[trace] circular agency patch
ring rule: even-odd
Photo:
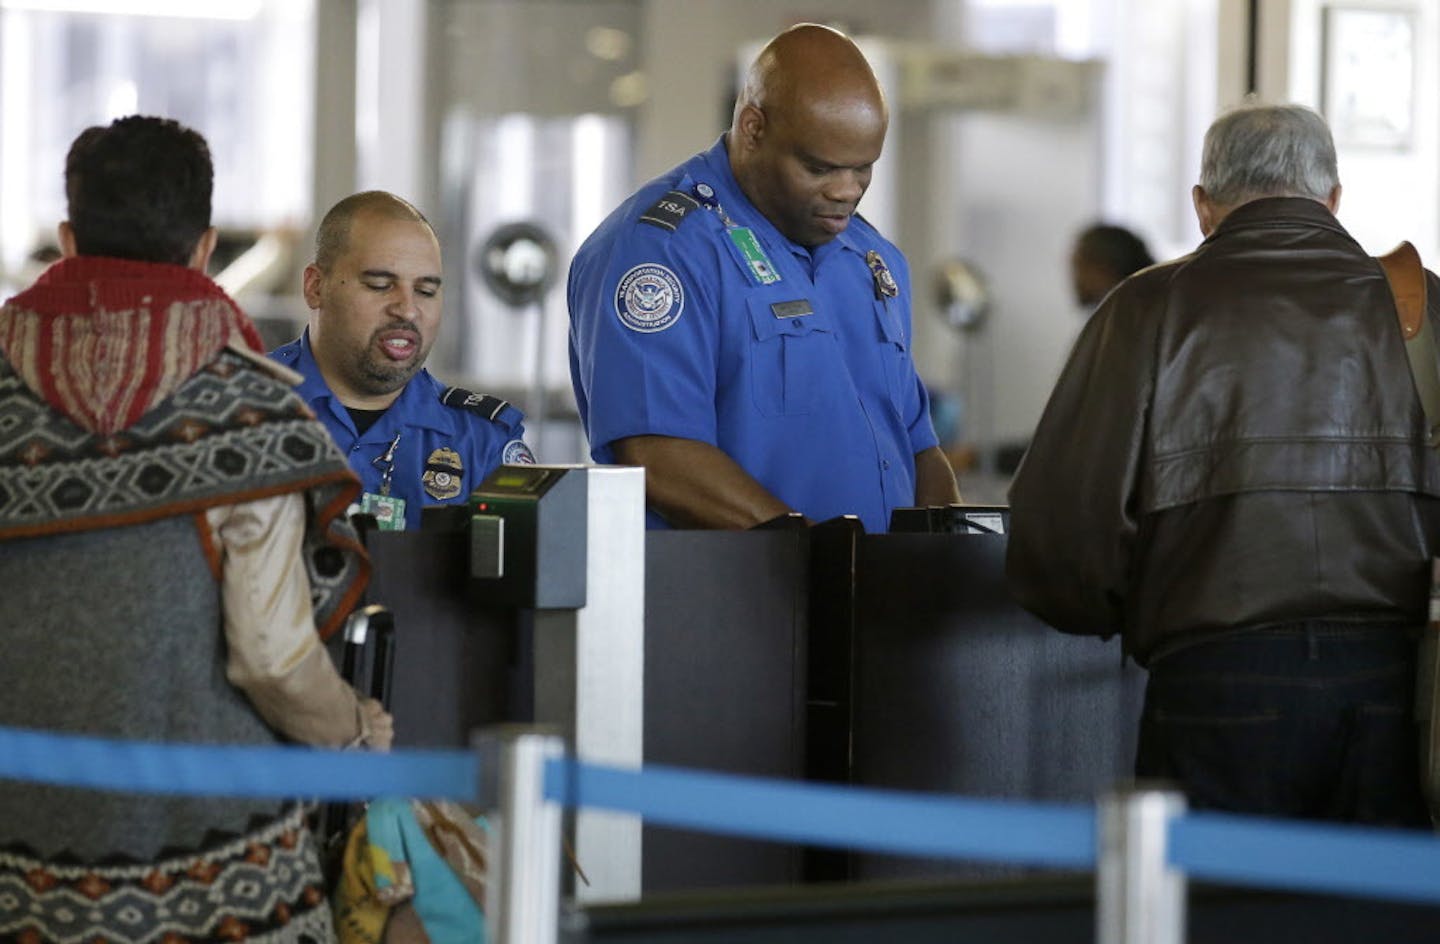
[[[633,330],[646,333],[662,331],[674,324],[683,312],[684,292],[678,277],[667,267],[656,264],[643,264],[631,268],[621,279],[616,289],[615,308],[621,322]]]
[[[535,457],[526,443],[519,439],[513,439],[504,444],[502,455],[502,464],[520,464],[533,465],[537,463]]]

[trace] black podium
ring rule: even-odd
[[[801,779],[805,771],[804,705],[808,545],[805,532],[747,532],[655,531],[646,540],[645,750],[646,762],[774,778]],[[647,892],[702,887],[795,882],[801,880],[801,851],[795,847],[645,827],[642,881]]]
[[[759,776],[980,796],[1087,802],[1129,773],[1142,688],[1142,673],[1122,664],[1118,643],[1063,636],[1011,604],[1003,584],[1003,534],[864,534],[844,524],[797,531],[649,532],[644,537],[644,762]],[[397,643],[392,698],[399,746],[466,746],[471,730],[494,722],[534,720],[533,665],[535,612],[496,603],[470,575],[467,536],[459,530],[371,534],[369,544],[374,566],[371,599],[395,610]],[[796,883],[805,880],[1005,875],[999,867],[808,851],[780,844],[699,835],[646,826],[642,835],[642,888],[648,891]]]
[[[806,604],[806,540],[803,533],[724,533],[671,531],[646,535],[644,762],[798,780],[804,775],[804,657]],[[467,536],[461,531],[376,532],[367,539],[374,569],[369,599],[386,604],[396,614],[397,642],[391,701],[400,747],[465,747],[474,728],[505,721],[533,722],[533,612],[488,600],[483,586],[468,577]],[[642,879],[645,890],[795,882],[801,878],[798,848],[644,828]]]
[[[860,539],[856,577],[854,730],[852,784],[973,796],[1090,803],[1100,793],[1130,776],[1144,684],[1144,671],[1123,662],[1119,640],[1066,636],[1044,625],[1011,602],[1004,585],[1004,536],[998,535],[887,534]],[[850,877],[867,879],[998,873],[997,867],[915,859],[857,856]]]

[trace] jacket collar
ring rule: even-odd
[[[1349,234],[1325,205],[1316,200],[1302,197],[1267,197],[1246,202],[1233,210],[1224,218],[1207,240],[1211,240],[1231,231],[1259,226],[1292,225],[1320,226],[1345,235]]]

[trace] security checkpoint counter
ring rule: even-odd
[[[1041,623],[1010,600],[1004,578],[1006,509],[953,507],[897,516],[896,525],[915,529],[868,536],[839,525],[817,530],[810,635],[812,651],[833,656],[811,662],[812,774],[865,786],[1026,800],[1091,802],[1097,794],[1130,777],[1144,685],[1143,670],[1123,661],[1118,641],[1066,636]],[[996,867],[872,856],[851,857],[840,867],[827,855],[812,878],[932,878],[944,875],[996,875]]]
[[[374,533],[368,538],[375,572],[370,597],[396,611],[397,638],[392,700],[399,746],[463,746],[474,728],[501,721],[549,722],[569,737],[583,758],[609,763],[682,766],[734,773],[1024,799],[1089,799],[1128,772],[1140,684],[1113,646],[1057,635],[1008,602],[1003,585],[1004,534],[950,533],[865,535],[841,522],[809,529],[739,532],[643,531],[643,473],[637,469],[544,466],[538,503],[502,494],[464,521],[434,519],[431,531]],[[956,865],[815,852],[790,845],[675,832],[598,815],[576,824],[577,855],[592,884],[569,889],[582,901],[626,900],[654,892],[834,879],[956,875]],[[562,542],[558,560],[587,574],[579,596],[535,600],[501,584],[538,560],[522,566],[505,557],[505,548],[546,555],[546,540]],[[577,501],[565,478],[585,478],[586,500]],[[559,497],[561,515],[550,520],[536,510]],[[519,533],[528,527],[544,531],[536,545]]]

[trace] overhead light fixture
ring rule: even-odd
[[[637,70],[615,78],[610,84],[609,97],[612,104],[622,108],[633,108],[642,104],[649,98],[648,80],[645,72]]]
[[[631,36],[622,30],[608,27],[594,27],[586,32],[585,44],[588,51],[597,58],[607,61],[618,61],[625,58],[631,50]]]
[[[256,18],[262,6],[262,0],[0,0],[0,10],[47,13],[161,17],[220,20],[246,21]]]

